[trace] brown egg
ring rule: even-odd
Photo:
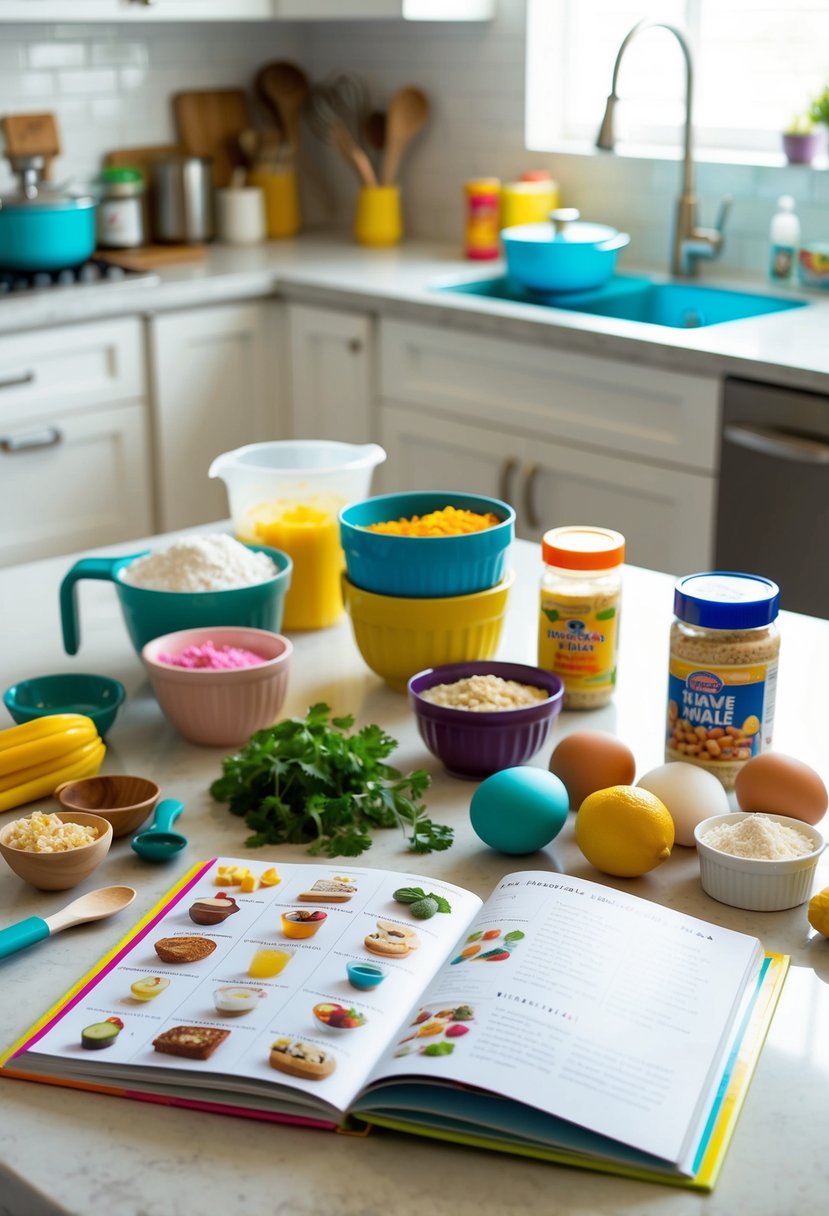
[[[567,790],[571,807],[577,809],[588,795],[598,790],[617,785],[629,785],[633,783],[636,766],[633,753],[622,741],[607,732],[595,731],[579,731],[566,736],[555,748],[550,759],[549,768],[563,783]]]
[[[829,804],[829,794],[823,781],[817,772],[799,760],[779,753],[767,752],[757,756],[747,762],[736,778],[735,793],[740,808],[744,811],[784,815],[815,825],[823,818]]]

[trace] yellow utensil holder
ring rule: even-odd
[[[264,196],[267,238],[272,239],[288,238],[296,234],[301,229],[301,216],[297,176],[291,167],[268,169],[253,169],[248,176],[249,185],[261,187]]]
[[[402,237],[402,223],[400,194],[398,186],[365,186],[360,189],[355,216],[354,233],[357,242],[365,246],[384,247],[396,245]]]

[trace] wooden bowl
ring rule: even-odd
[[[103,776],[99,775],[64,783],[55,790],[55,796],[62,808],[71,814],[75,812],[87,812],[98,816],[111,824],[113,837],[118,838],[131,833],[151,815],[160,795],[160,787],[154,782],[139,776],[121,775]]]
[[[15,822],[4,825],[0,832],[0,853],[12,870],[25,881],[40,890],[65,890],[73,887],[85,879],[100,863],[108,853],[113,837],[112,825],[97,815],[80,812],[59,811],[58,816],[62,822],[79,824],[97,829],[99,837],[89,844],[61,852],[35,852],[10,846],[6,841]]]

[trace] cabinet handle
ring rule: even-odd
[[[0,380],[0,390],[11,388],[33,383],[35,379],[35,373],[31,370],[20,375],[5,379]]]
[[[31,450],[53,447],[62,443],[64,438],[63,433],[57,428],[53,427],[46,430],[18,437],[6,437],[0,438],[0,450],[3,454],[12,455]]]
[[[535,481],[539,471],[539,465],[532,464],[527,467],[525,475],[524,492],[524,512],[527,524],[534,530],[541,528],[541,521],[535,509],[534,495]]]
[[[725,441],[769,456],[815,464],[829,464],[829,443],[806,436],[788,433],[782,430],[747,424],[741,425],[726,425],[724,432]]]
[[[518,467],[518,462],[515,458],[509,457],[504,462],[502,466],[499,481],[499,498],[503,501],[510,503],[512,488],[512,480]]]
[[[361,353],[363,349],[363,344],[361,340],[356,338],[354,338],[348,341],[348,349],[350,353],[355,354]]]

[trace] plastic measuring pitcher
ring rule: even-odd
[[[283,630],[320,629],[334,624],[343,613],[341,575],[345,565],[340,542],[338,516],[342,507],[369,496],[373,469],[386,459],[386,452],[376,444],[359,445],[323,440],[285,440],[248,445],[220,455],[212,462],[207,475],[225,481],[234,531],[239,540],[276,547],[293,558],[293,579],[285,601]]]

